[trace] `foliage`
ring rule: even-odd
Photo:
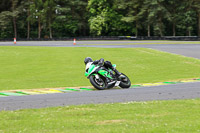
[[[188,35],[186,36],[200,35],[200,1],[198,0],[143,0],[82,0],[23,0],[3,0],[0,4],[0,39],[7,38],[11,38],[16,35],[20,38],[36,38],[34,37],[42,38],[47,37],[51,38],[56,37],[81,36],[88,36],[92,35],[103,36],[118,36],[122,35],[149,36],[162,36],[167,35],[179,36]]]

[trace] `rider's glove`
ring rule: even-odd
[[[99,66],[103,66],[104,60],[105,59],[101,58],[98,63]]]
[[[101,62],[98,63],[99,66],[103,66],[103,63]]]

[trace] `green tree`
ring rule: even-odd
[[[12,11],[13,23],[14,33],[14,37],[17,38],[17,32],[16,19],[19,13],[16,9],[17,7],[18,0],[12,0]]]
[[[193,3],[192,1],[188,1],[184,0],[186,1],[182,1],[182,5],[179,7],[180,9],[178,20],[179,22],[177,26],[179,29],[183,30],[182,34],[184,35],[191,36],[193,31],[194,31],[194,28],[197,23],[197,16],[195,11],[193,7]]]
[[[77,21],[77,23],[79,35],[86,35],[87,33],[87,31],[85,30],[89,29],[88,26],[88,12],[87,10],[88,0],[73,0],[71,6],[72,4],[74,8],[74,12],[73,19]]]
[[[11,6],[12,2],[11,0],[1,0],[0,5],[0,13],[4,11],[9,11]]]
[[[112,34],[111,31],[113,31],[118,32],[118,28],[120,28],[120,21],[119,23],[121,16],[116,12],[115,8],[116,9],[115,5],[113,4],[114,2],[114,0],[109,0],[111,1],[105,0],[89,0],[88,3],[88,9],[90,14],[89,23],[90,27],[90,31],[91,35],[108,35]]]
[[[87,5],[87,0],[72,0],[74,1],[68,0],[60,0],[56,1],[56,15],[55,20],[52,25],[53,29],[54,27],[54,32],[56,32],[56,36],[58,37],[63,36],[70,36],[85,35],[87,34],[88,26],[88,22]]]
[[[179,23],[180,19],[180,15],[181,9],[183,5],[182,2],[183,4],[182,0],[166,0],[164,4],[165,7],[169,13],[169,19],[168,19],[172,24],[172,28],[173,36],[176,36],[176,27],[178,26],[175,26]]]
[[[2,29],[6,29],[10,21],[12,22],[13,28],[14,37],[17,38],[17,19],[22,10],[21,4],[21,0],[12,0],[7,2],[10,4],[2,4],[1,6],[6,6],[7,8],[7,10],[5,8],[5,7],[1,9],[0,18],[1,16],[0,24],[2,27]],[[3,3],[5,3],[5,1],[3,0]],[[2,11],[5,10],[7,11]]]
[[[177,25],[178,28],[184,30],[182,31],[186,31],[185,32],[187,36],[191,36],[192,34],[193,29],[194,31],[194,26],[196,23],[196,13],[192,10],[185,10],[185,12],[182,12],[180,16],[180,20],[179,25]],[[181,33],[183,34],[185,33]]]
[[[198,36],[200,36],[200,0],[192,0],[190,1],[191,5],[191,6],[196,12],[198,20]]]
[[[103,28],[107,28],[106,21],[105,23],[106,20],[105,19],[107,11],[108,10],[105,10],[101,12],[101,14],[96,15],[98,16],[92,17],[89,19],[90,27],[91,34],[96,35],[101,35],[103,30]]]
[[[200,0],[145,0],[143,1],[137,0],[65,0],[1,0],[0,7],[0,38],[9,38],[18,37],[25,38],[36,37],[40,38],[47,35],[51,38],[54,37],[80,36],[93,35],[113,36],[122,35],[133,35],[138,36],[145,35],[149,36],[180,35],[187,35],[189,36],[198,34],[200,37]]]
[[[101,34],[103,30],[103,28],[107,28],[106,25],[107,27],[105,20],[106,22],[105,18],[107,13],[109,9],[109,4],[108,6],[107,0],[89,0],[88,3],[88,7],[90,14],[89,22],[90,26],[90,33],[94,35],[101,35]]]
[[[55,18],[56,4],[54,1],[55,0],[46,0],[44,3],[44,10],[45,20],[48,26],[49,32],[49,37],[52,38],[52,24]]]
[[[138,29],[142,28],[141,27],[141,22],[140,24],[141,18],[141,16],[139,16],[139,12],[141,12],[141,8],[143,4],[143,1],[139,0],[118,0],[118,7],[121,9],[125,10],[124,15],[123,13],[122,21],[124,21],[128,23],[131,23],[134,27],[132,31],[133,31],[134,34],[135,32],[135,36],[138,36]]]
[[[12,21],[12,12],[8,11],[2,11],[0,14],[0,38],[9,38],[9,37],[13,38],[13,25],[11,19]]]
[[[154,23],[154,19],[152,17],[148,17],[150,16],[150,9],[149,8],[150,4],[148,0],[145,0],[145,2],[144,0],[140,11],[137,15],[139,19],[140,17],[140,23],[144,25],[144,28],[148,29],[147,30],[147,36],[150,37],[151,35],[151,25],[155,24]]]
[[[28,0],[24,1],[24,6],[23,6],[25,10],[27,15],[26,19],[27,23],[27,39],[31,38],[30,37],[30,29],[31,19],[30,21],[31,17],[31,4],[33,4],[33,0]]]
[[[41,38],[41,31],[43,27],[44,19],[44,4],[42,0],[34,0],[32,4],[31,3],[30,8],[31,16],[30,14],[29,19],[32,23],[36,21],[37,21],[38,25],[38,38]]]
[[[147,6],[149,10],[148,10],[149,12],[147,22],[148,20],[150,24],[151,23],[153,22],[154,24],[153,29],[154,27],[154,34],[157,35],[163,36],[165,31],[165,29],[164,20],[168,20],[170,15],[168,11],[166,9],[164,5],[165,0],[145,0],[144,4],[145,4],[146,8]]]

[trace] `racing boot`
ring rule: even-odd
[[[115,73],[118,78],[121,74],[123,76],[116,68],[112,68],[112,69]]]
[[[113,70],[116,74],[117,78],[121,79],[125,79],[126,78],[123,74],[122,76],[122,72],[121,74],[118,70],[117,71],[115,67]]]

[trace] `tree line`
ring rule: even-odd
[[[57,38],[77,36],[122,36],[126,35],[137,36],[200,36],[200,0],[128,0],[1,0],[0,7],[0,39],[7,38],[51,38],[55,37]]]

